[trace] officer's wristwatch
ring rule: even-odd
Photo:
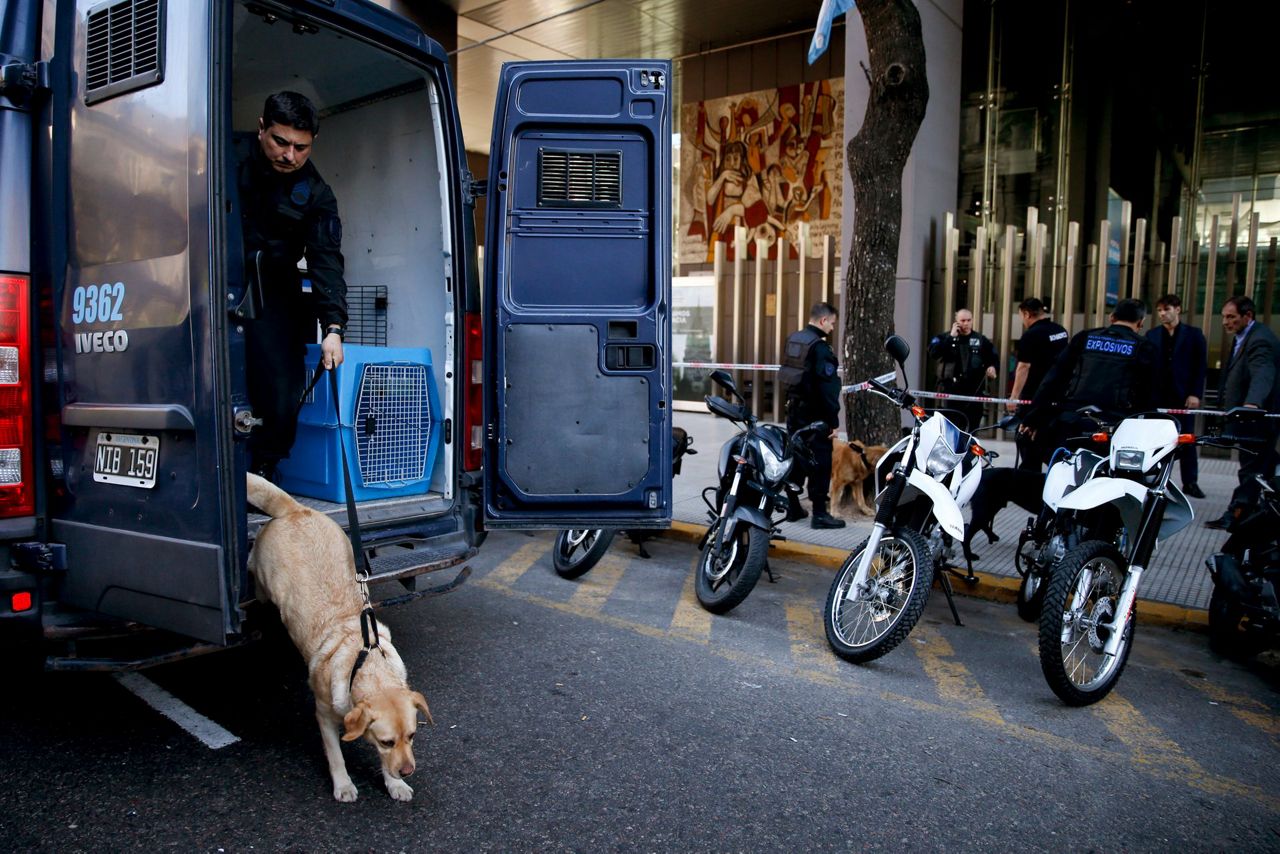
[[[337,334],[341,340],[345,340],[344,328],[340,325],[332,324],[326,327],[325,334],[326,336],[330,334]]]

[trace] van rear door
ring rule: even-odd
[[[500,81],[491,144],[485,271],[485,514],[487,527],[662,527],[671,522],[671,370],[670,366],[671,174],[670,64],[662,61],[601,60],[505,64]]]
[[[53,310],[58,338],[58,367],[64,484],[50,499],[51,539],[66,545],[68,570],[60,598],[66,603],[221,644],[238,629],[245,535],[243,457],[234,451],[230,421],[236,396],[226,350],[228,293],[217,247],[220,202],[212,193],[221,154],[210,142],[210,26],[221,29],[230,3],[77,0],[74,23],[57,48],[73,56],[69,158],[69,199],[52,226],[69,233],[64,279],[54,283]]]

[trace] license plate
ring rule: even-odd
[[[94,469],[94,481],[143,488],[153,488],[155,484],[160,440],[157,435],[104,432],[98,433]]]

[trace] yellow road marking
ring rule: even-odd
[[[1089,707],[1091,712],[1101,719],[1109,731],[1132,750],[1132,761],[1141,765],[1165,768],[1182,777],[1204,781],[1210,781],[1214,779],[1206,770],[1185,753],[1179,745],[1167,737],[1156,727],[1130,702],[1114,691],[1102,701]],[[1219,794],[1228,794],[1223,790],[1219,790]]]
[[[707,641],[670,628],[665,629],[578,607],[512,588],[492,572],[473,583],[486,589],[547,609],[571,614],[652,639],[674,643],[691,641],[704,646],[717,657],[736,663],[775,673],[781,677],[793,677],[859,696],[856,667],[843,667],[835,672],[825,669],[780,662],[772,658],[712,645]],[[992,718],[986,711],[965,705],[944,705],[885,691],[877,695],[882,700],[955,721],[978,721],[998,731],[1001,735],[1061,752],[1068,752],[1106,762],[1118,763],[1131,759],[1133,755],[1084,744],[1033,727]],[[1136,768],[1154,778],[1183,785],[1212,795],[1243,798],[1280,814],[1280,797],[1259,787],[1207,772],[1191,760],[1186,761],[1138,762]],[[1172,745],[1177,754],[1186,757],[1177,745],[1159,737],[1157,729],[1148,725],[1143,755],[1150,759],[1162,740]],[[1131,717],[1126,731],[1132,738],[1140,730]],[[1123,701],[1113,693],[1101,706],[1114,705]],[[532,546],[526,546],[512,556],[512,561]]]
[[[1280,717],[1266,704],[1255,698],[1235,693],[1204,678],[1196,678],[1182,671],[1182,666],[1162,651],[1157,650],[1149,651],[1144,650],[1143,658],[1154,660],[1159,669],[1175,673],[1184,682],[1204,694],[1212,701],[1248,725],[1262,731],[1274,739],[1280,739]]]
[[[711,631],[711,623],[712,615],[697,602],[695,590],[696,574],[700,555],[695,555],[670,624],[672,633],[689,639],[705,643],[709,642]]]
[[[572,606],[586,610],[599,611],[603,609],[608,599],[622,578],[628,564],[623,558],[606,553],[599,562],[589,573],[578,580],[578,587],[569,602]]]
[[[549,551],[549,545],[544,540],[536,540],[521,547],[487,574],[486,579],[490,579],[496,583],[509,586],[515,584],[526,571]]]
[[[811,603],[805,604],[789,602],[784,606],[790,642],[791,658],[797,665],[835,673],[839,668],[839,661],[828,645],[820,611],[815,610]]]
[[[949,642],[935,627],[925,624],[916,624],[906,642],[916,653],[926,673],[933,681],[942,700],[956,703],[968,708],[974,717],[1001,726],[1005,722],[994,704],[988,699],[975,678],[963,663],[955,659],[955,650]]]

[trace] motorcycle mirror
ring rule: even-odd
[[[910,348],[906,340],[896,334],[894,334],[885,339],[884,348],[889,355],[905,370],[904,364],[910,353]]]
[[[725,371],[719,369],[712,372],[711,379],[720,386],[736,393],[736,388],[731,376]]]

